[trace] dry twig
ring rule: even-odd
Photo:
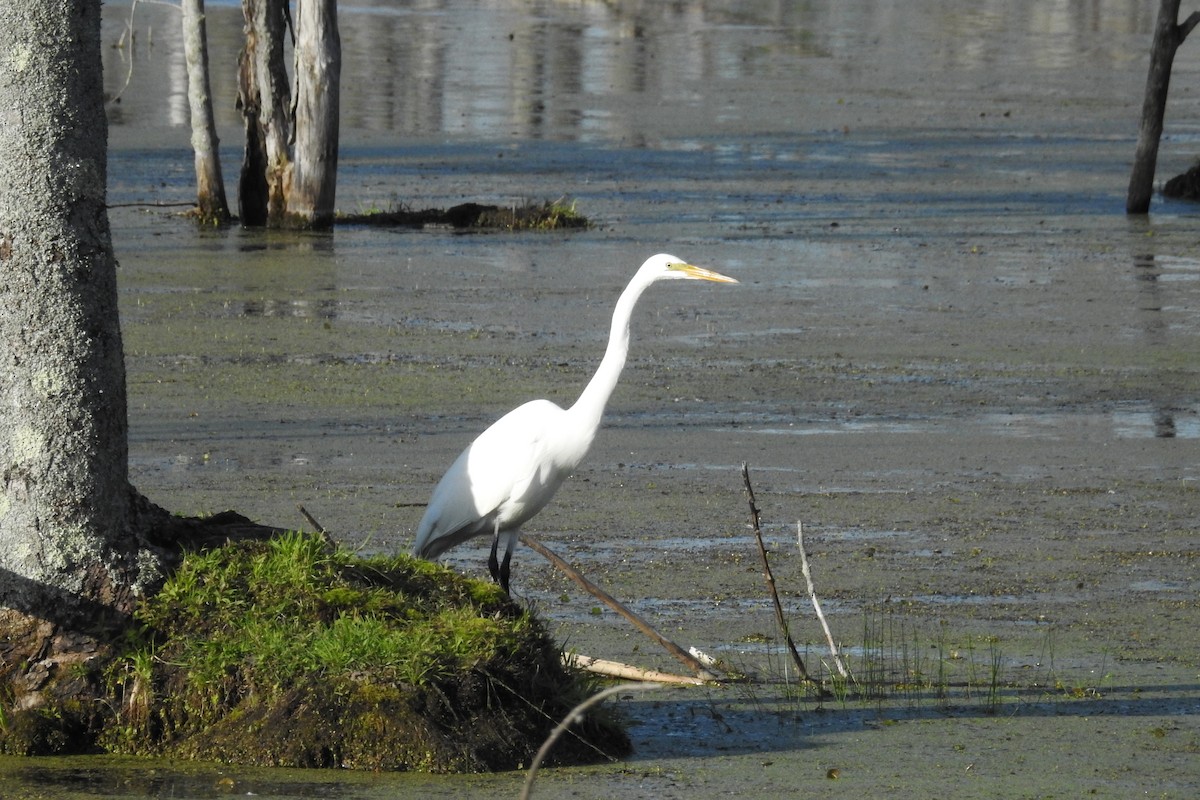
[[[831,653],[834,664],[843,678],[849,678],[849,673],[838,650],[828,624],[820,606],[811,574],[804,545],[802,523],[797,521],[797,536],[799,549],[801,557],[801,565],[802,573],[806,581],[808,592],[816,614],[823,628]]]
[[[327,548],[334,549],[336,545],[329,533],[307,510],[303,505],[298,505],[297,507],[302,516],[313,526]]]
[[[777,622],[784,635],[786,644],[796,666],[801,679],[807,681],[811,680],[803,661],[791,636],[778,594],[761,532],[759,521],[760,512],[756,505],[747,463],[743,462],[742,473],[750,509],[752,526],[757,542],[763,566],[764,575],[773,603]]]
[[[519,799],[526,800],[532,795],[532,786],[539,768],[553,745],[571,725],[582,719],[583,712],[610,695],[626,691],[644,691],[664,688],[660,685],[653,683],[626,683],[607,688],[590,697],[573,708],[555,728],[540,748],[531,765]]]
[[[560,557],[536,539],[526,534],[520,534],[520,540],[544,557],[581,587],[629,621],[647,636],[665,648],[669,653],[688,667],[703,681],[715,681],[719,678],[714,675],[696,658],[657,632],[646,622],[602,589],[591,582]]]

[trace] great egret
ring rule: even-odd
[[[532,400],[507,413],[482,433],[456,459],[435,487],[426,511],[418,527],[412,555],[433,560],[447,550],[471,538],[491,534],[493,538],[488,568],[494,580],[508,593],[510,560],[520,526],[540,511],[585,456],[601,423],[603,412],[625,363],[629,345],[631,313],[644,290],[657,281],[672,279],[694,279],[737,284],[735,279],[684,262],[672,255],[658,254],[645,261],[619,297],[613,314],[608,345],[597,371],[574,404],[565,410],[547,399]],[[503,561],[499,564],[497,556],[501,533],[506,535]]]

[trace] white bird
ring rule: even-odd
[[[735,279],[686,263],[673,255],[657,254],[644,262],[620,296],[614,310],[608,344],[598,369],[573,405],[565,409],[546,399],[532,400],[507,413],[477,437],[457,458],[436,486],[416,534],[412,555],[433,560],[449,549],[473,537],[491,534],[493,539],[489,560],[490,575],[508,593],[510,560],[520,526],[540,511],[584,458],[599,427],[607,403],[623,369],[629,346],[631,314],[641,294],[655,281],[674,279],[694,279],[737,284]],[[506,536],[503,563],[498,563],[497,555],[501,534]]]

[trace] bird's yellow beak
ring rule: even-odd
[[[682,273],[682,277],[690,279],[696,279],[727,283],[739,283],[736,279],[724,275],[708,269],[685,263],[677,262],[668,265],[668,269]]]

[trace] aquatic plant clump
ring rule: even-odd
[[[590,224],[588,218],[578,211],[574,202],[568,202],[565,198],[555,201],[528,201],[507,206],[490,205],[468,202],[445,209],[429,209],[415,210],[405,207],[382,209],[375,208],[352,214],[339,214],[337,222],[344,225],[364,225],[390,227],[431,228],[451,228],[459,230],[490,231],[540,231],[586,229]]]
[[[363,559],[329,547],[317,536],[289,534],[266,541],[245,542],[190,554],[162,590],[137,612],[144,632],[111,673],[121,708],[103,743],[112,751],[188,757],[257,765],[442,771],[486,771],[518,768],[527,764],[556,723],[590,690],[582,678],[562,668],[559,652],[539,621],[490,584],[467,579],[437,565],[403,556]],[[626,754],[629,740],[613,721],[593,716],[577,726],[557,754],[566,763]]]

